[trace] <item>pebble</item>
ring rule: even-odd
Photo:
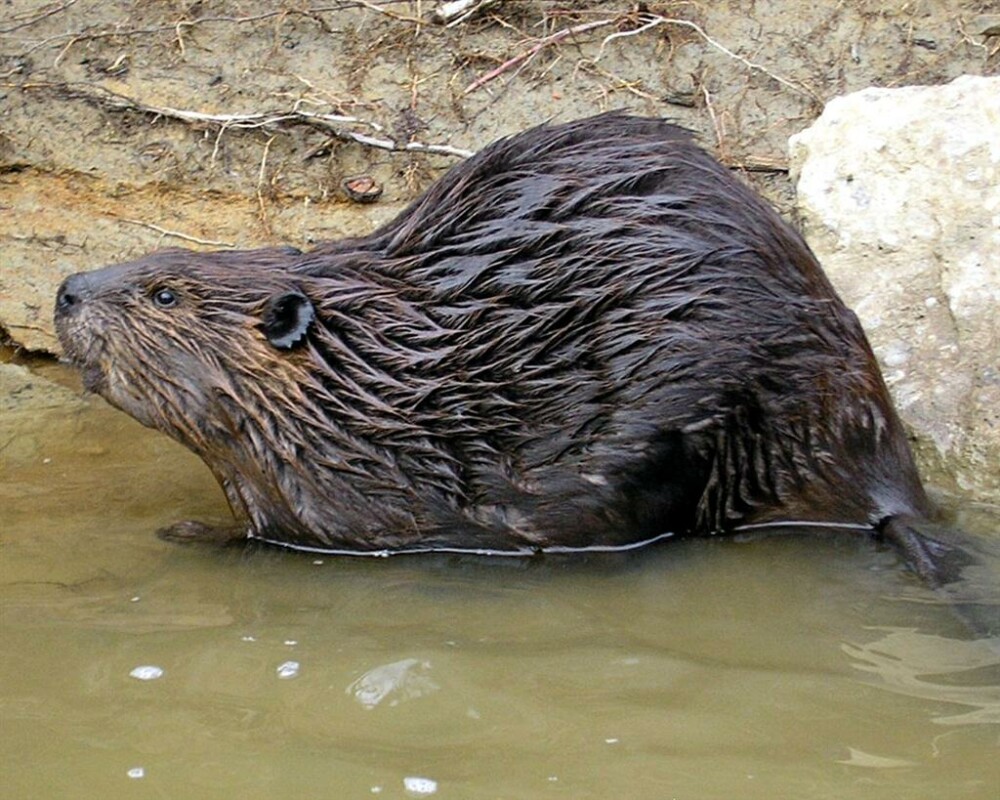
[[[279,679],[290,679],[298,676],[300,668],[299,662],[295,661],[286,661],[278,666],[276,671]]]
[[[403,778],[404,790],[412,796],[421,797],[427,796],[436,793],[438,785],[436,781],[429,778],[412,776]]]
[[[163,669],[157,666],[151,665],[143,665],[135,668],[128,674],[135,679],[146,681],[158,679],[162,677],[164,673]]]

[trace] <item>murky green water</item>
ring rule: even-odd
[[[224,517],[227,509],[207,470],[189,454],[104,405],[18,376],[0,396],[0,795],[5,798],[402,798],[950,798],[996,800],[1000,793],[1000,640],[972,640],[948,610],[903,571],[894,555],[849,536],[673,543],[627,558],[487,562],[469,558],[322,559],[273,551],[217,551],[163,544],[151,532],[176,519]],[[962,522],[979,533],[997,529],[996,514],[968,512]],[[1000,555],[978,578],[980,591],[1000,583]]]

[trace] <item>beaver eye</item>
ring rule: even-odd
[[[175,294],[170,289],[162,288],[155,291],[152,296],[152,300],[157,307],[164,308],[169,308],[175,306],[178,302]]]

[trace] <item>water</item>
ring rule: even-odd
[[[414,556],[385,559],[330,558],[268,550],[217,550],[168,544],[153,537],[155,528],[183,518],[226,519],[226,503],[198,459],[97,401],[16,371],[0,389],[0,725],[0,784],[3,798],[627,798],[997,798],[1000,793],[1000,641],[972,639],[953,615],[903,570],[894,554],[848,534],[666,544],[630,556],[486,560],[463,556]],[[969,510],[962,522],[975,531],[996,531],[997,516]],[[1000,557],[979,577],[977,591],[997,587]],[[44,377],[68,380],[50,367]]]

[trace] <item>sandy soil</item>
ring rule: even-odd
[[[671,118],[693,129],[727,163],[745,172],[782,210],[793,210],[785,159],[787,137],[811,123],[829,97],[868,86],[945,82],[963,73],[994,74],[1000,71],[1000,19],[993,0],[929,0],[827,4],[782,0],[642,3],[505,0],[446,26],[433,20],[440,2],[318,2],[34,0],[0,0],[0,330],[10,341],[36,351],[55,348],[49,320],[52,294],[61,276],[164,246],[245,247],[281,241],[299,245],[367,230],[391,216],[451,165],[495,138],[547,119],[565,120],[616,107]],[[385,188],[378,203],[362,206],[347,199],[341,187],[344,177],[368,174]]]

